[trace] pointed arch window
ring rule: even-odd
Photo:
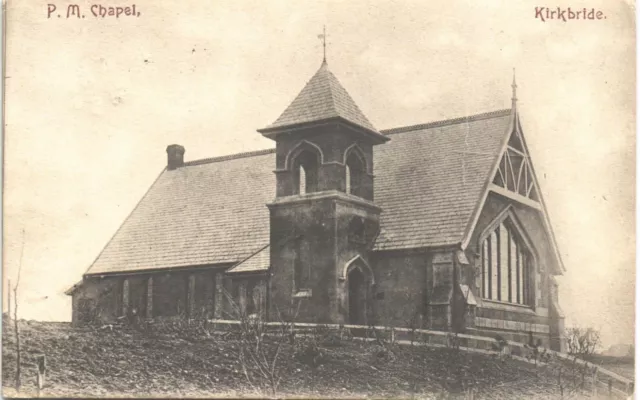
[[[345,167],[346,193],[361,197],[364,195],[363,190],[366,171],[366,164],[363,156],[357,151],[351,151],[346,160]]]
[[[295,194],[303,194],[315,192],[318,190],[318,178],[319,156],[318,154],[310,150],[305,149],[296,156],[293,165]]]
[[[530,298],[531,287],[532,283],[530,278],[533,270],[533,259],[519,234],[510,221],[506,219],[496,227],[482,242],[481,248],[482,270],[482,297],[491,300],[526,305],[532,305],[534,299]]]

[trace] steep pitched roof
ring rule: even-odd
[[[263,257],[248,258],[269,243],[269,212],[266,205],[275,198],[275,155],[273,149],[190,162],[175,170],[164,170],[86,273],[97,274],[225,263],[234,264],[246,259],[249,265],[256,261],[263,265]],[[390,250],[458,244],[462,241],[509,127],[509,109],[463,118],[389,130],[385,132],[393,140],[374,148],[375,203],[382,207],[381,231],[374,250]],[[239,272],[247,266],[238,264]]]
[[[87,272],[87,274],[213,264],[235,263],[247,257],[269,242],[269,214],[265,204],[275,196],[275,180],[272,172],[275,161],[274,150],[268,150],[189,162],[177,169],[163,171]]]
[[[471,237],[475,225],[490,191],[496,191],[508,197],[513,196],[516,191],[520,196],[516,196],[518,202],[526,204],[538,209],[543,226],[531,230],[531,234],[545,234],[549,242],[544,241],[541,236],[537,242],[543,248],[546,255],[551,257],[547,263],[552,265],[556,274],[562,274],[566,269],[559,250],[544,199],[542,195],[519,118],[517,106],[515,76],[514,74],[512,104],[508,129],[493,167],[480,201],[479,201],[462,244],[463,249],[467,246]],[[533,218],[528,218],[527,226],[536,226]],[[518,160],[514,165],[510,155],[513,151]],[[527,188],[521,186],[523,177]],[[532,198],[536,202],[529,202]],[[500,170],[506,167],[504,171]]]
[[[374,132],[378,132],[356,104],[352,98],[329,69],[327,63],[323,62],[319,69],[298,95],[274,123],[264,129],[268,130],[333,118],[340,117],[350,122]]]
[[[388,135],[392,135],[392,140],[384,145],[375,147],[375,203],[382,208],[381,221],[382,232],[376,243],[375,250],[384,250],[442,246],[460,243],[466,231],[469,220],[483,192],[487,178],[497,156],[509,124],[509,109],[474,116],[382,131]]]
[[[249,257],[230,268],[226,273],[239,273],[252,272],[265,271],[269,269],[270,265],[270,245],[266,245],[255,253],[249,256]]]

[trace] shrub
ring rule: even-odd
[[[320,348],[315,340],[313,338],[304,340],[299,341],[296,345],[294,356],[298,361],[315,369],[326,362],[327,357],[324,351]]]
[[[593,328],[588,328],[574,327],[566,330],[565,335],[567,343],[567,347],[569,354],[575,355],[581,358],[594,354],[596,350],[601,344],[600,332]]]

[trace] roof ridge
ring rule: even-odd
[[[331,87],[331,95],[334,109],[339,117],[340,115],[336,108],[335,92],[339,91],[344,92],[344,94],[353,105],[357,114],[375,131],[376,129],[368,118],[359,106],[353,97],[341,83],[338,79],[327,67],[327,72],[329,75],[329,80]],[[362,125],[354,120],[350,122]],[[347,117],[342,116],[343,119]]]
[[[505,116],[509,114],[512,109],[503,109],[483,113],[449,119],[430,122],[426,123],[387,129],[379,131],[386,135],[411,131],[421,129],[450,125],[458,123],[475,121],[498,116]],[[264,155],[276,152],[275,148],[271,148],[220,156],[198,159],[185,162],[183,166],[193,166],[211,163]],[[332,99],[334,102],[332,90],[330,90]],[[327,70],[328,74],[332,72]]]
[[[315,122],[329,118],[338,117],[374,133],[380,134],[333,72],[329,68],[327,63],[323,63],[318,70],[288,106],[272,124],[258,131],[267,136],[279,131],[299,124]]]
[[[335,91],[334,85],[334,81],[338,81],[328,68],[327,62],[323,62],[323,64],[321,67],[322,70],[324,67],[324,73],[328,75],[327,78],[329,86],[329,92],[331,100],[331,107],[335,116],[340,116],[340,114],[337,109],[336,107],[336,103],[334,91]]]
[[[251,157],[275,153],[276,149],[274,147],[269,149],[265,149],[247,152],[245,152],[227,155],[193,160],[184,163],[183,166],[192,166],[218,162]]]
[[[440,120],[426,123],[407,126],[387,129],[379,131],[384,135],[406,132],[422,129],[451,125],[459,123],[475,121],[500,116],[505,116],[510,115],[511,109],[502,109],[483,113],[443,120]]]

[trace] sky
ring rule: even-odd
[[[323,48],[318,36],[326,25],[328,65],[377,129],[386,129],[502,109],[510,107],[512,71],[516,71],[521,122],[567,273],[560,281],[560,301],[570,325],[600,328],[605,345],[633,342],[635,263],[635,9],[624,1],[588,0],[579,6],[603,12],[607,19],[588,21],[543,21],[535,17],[539,2],[471,1],[326,1],[306,2],[260,1],[136,1],[139,17],[93,18],[87,2],[76,2],[87,18],[66,18],[66,3],[52,1],[59,10],[47,19],[47,2],[8,0],[5,126],[3,288],[9,279],[16,283],[18,266],[23,265],[18,295],[21,318],[48,320],[70,320],[70,299],[62,292],[78,281],[166,164],[166,145],[181,143],[189,160],[273,147],[273,143],[255,131],[274,121],[321,65]],[[559,0],[548,6],[576,6]],[[112,5],[130,5],[115,0]]]

